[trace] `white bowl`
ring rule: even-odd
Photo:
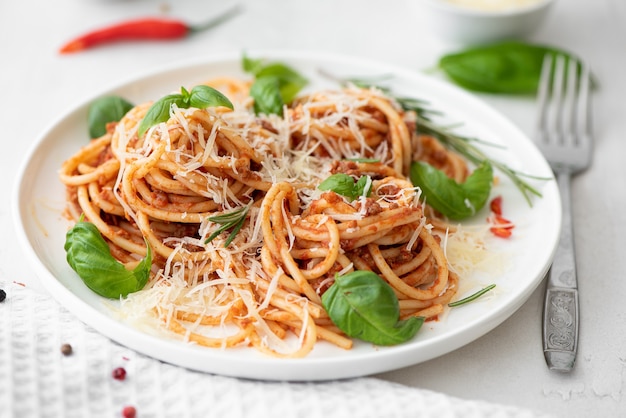
[[[550,0],[518,1],[514,0],[486,1],[472,1],[476,6],[464,5],[471,2],[455,2],[448,0],[415,0],[422,6],[421,10],[427,13],[427,20],[432,30],[446,40],[466,44],[476,44],[522,37],[537,29],[543,21],[554,1]],[[496,7],[488,7],[490,3],[499,5]]]

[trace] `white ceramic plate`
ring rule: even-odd
[[[154,358],[195,370],[239,377],[278,380],[319,380],[353,377],[387,371],[423,362],[454,350],[482,336],[503,322],[523,304],[540,282],[548,268],[557,242],[561,212],[558,191],[553,180],[535,183],[543,194],[531,207],[506,177],[500,176],[502,181],[493,191],[504,196],[505,215],[516,224],[513,239],[499,241],[506,260],[468,279],[474,285],[465,287],[468,294],[483,285],[496,282],[497,287],[490,296],[459,308],[453,309],[439,320],[426,323],[411,342],[392,347],[376,347],[359,341],[349,352],[321,342],[305,359],[279,359],[267,357],[250,348],[224,350],[203,348],[138,330],[118,320],[110,308],[118,302],[103,299],[92,293],[66,263],[63,246],[68,223],[62,216],[65,192],[57,174],[62,162],[88,141],[86,118],[88,104],[97,97],[106,94],[120,95],[135,103],[156,99],[183,86],[189,87],[216,76],[244,76],[240,68],[241,54],[234,53],[205,61],[176,66],[122,84],[116,88],[99,92],[69,112],[43,133],[22,165],[13,201],[20,239],[26,254],[44,286],[61,304],[90,326],[119,343]],[[400,95],[428,100],[433,108],[442,110],[450,121],[463,122],[463,131],[503,147],[488,147],[488,152],[511,167],[537,176],[552,177],[551,170],[531,141],[504,117],[474,97],[448,84],[414,72],[348,57],[265,51],[249,55],[285,62],[310,78],[311,88],[336,87],[335,83],[318,75],[321,69],[341,77],[374,77],[393,75],[384,83]],[[475,218],[482,222],[488,214],[486,209]]]

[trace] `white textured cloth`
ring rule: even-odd
[[[161,362],[124,347],[108,339],[84,324],[50,297],[28,289],[19,284],[0,281],[0,289],[6,290],[7,298],[0,305],[0,417],[82,417],[121,417],[124,406],[135,406],[137,418],[152,417],[255,417],[303,418],[364,417],[503,418],[534,418],[547,416],[514,407],[460,399],[429,391],[412,388],[373,378],[364,378],[316,383],[265,382],[226,377],[196,372]],[[122,366],[127,372],[125,380],[115,380],[111,371]],[[66,356],[60,351],[63,343],[72,345],[72,353]]]

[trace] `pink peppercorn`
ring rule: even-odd
[[[112,373],[112,377],[117,380],[124,380],[126,376],[126,370],[122,367],[117,367],[119,368],[115,368]]]
[[[135,418],[136,416],[136,408],[132,406],[125,406],[122,411],[122,414],[123,418]]]

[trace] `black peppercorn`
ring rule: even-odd
[[[2,289],[0,289],[0,302],[4,302],[6,298],[6,292]]]

